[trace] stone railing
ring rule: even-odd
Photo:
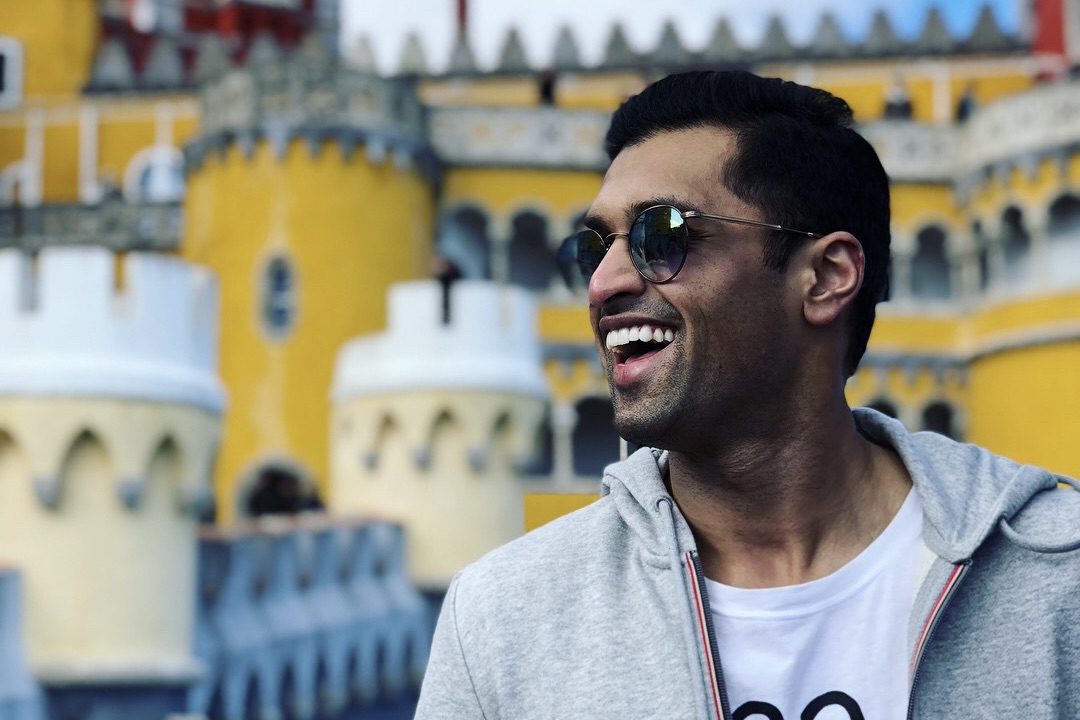
[[[20,573],[12,568],[0,567],[0,718],[7,720],[44,720],[42,689],[31,675],[28,666],[23,643],[22,622],[22,582]]]
[[[1003,164],[1030,163],[1045,156],[1056,156],[1064,150],[1073,151],[1080,143],[1080,83],[1073,81],[1063,81],[1032,88],[1024,93],[1003,98],[975,112],[968,121],[960,138],[957,161],[960,174],[975,174],[986,168]]]
[[[896,181],[929,181],[942,182],[951,180],[956,171],[957,139],[958,129],[950,125],[934,125],[905,121],[882,121],[859,126],[859,131],[873,146],[891,180]]]
[[[183,211],[180,203],[131,204],[118,199],[109,200],[97,205],[69,204],[50,204],[33,207],[14,205],[0,205],[0,247],[17,247],[30,251],[36,251],[52,245],[99,245],[118,251],[150,249],[157,250],[176,250],[179,246],[183,225]]]
[[[330,718],[351,709],[382,712],[379,717],[410,717],[430,646],[432,614],[425,600],[411,585],[405,573],[403,529],[399,526],[381,522],[345,521],[318,515],[301,517],[297,523],[275,518],[241,530],[205,530],[199,544],[201,590],[194,648],[209,670],[189,694],[188,713],[237,720],[246,719],[249,706],[257,709],[258,717]]]
[[[610,113],[560,110],[552,108],[523,109],[467,108],[440,108],[432,111],[430,120],[432,142],[441,158],[449,164],[574,168],[603,172],[608,163],[603,141],[610,121]]]

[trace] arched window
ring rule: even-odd
[[[473,279],[486,279],[490,277],[490,242],[488,232],[488,220],[485,214],[476,208],[467,207],[457,209],[443,219],[437,239],[437,249],[440,254],[452,262],[463,277]]]
[[[14,37],[5,36],[0,38],[0,110],[16,108],[21,103],[23,74],[23,57],[22,44]]]
[[[1076,283],[1080,280],[1080,199],[1068,193],[1056,199],[1049,208],[1049,218],[1047,227],[1050,282],[1056,284]]]
[[[977,220],[972,223],[971,230],[975,248],[975,259],[978,269],[978,286],[980,291],[985,291],[990,283],[990,251],[988,239],[983,231],[982,224]]]
[[[938,226],[930,226],[920,231],[916,237],[917,247],[911,267],[912,296],[922,299],[948,299],[951,293],[949,261],[946,252],[946,232]]]
[[[299,465],[286,461],[270,461],[253,468],[241,483],[239,499],[239,514],[243,517],[257,517],[265,515],[292,515],[307,511],[322,509],[323,506],[311,477]]]
[[[1022,210],[1014,206],[1006,209],[1002,217],[1002,244],[1005,280],[1008,284],[1013,285],[1020,283],[1028,277],[1030,258],[1030,237],[1025,227]]]
[[[529,476],[547,476],[552,473],[553,465],[553,433],[550,418],[546,418],[540,427],[536,443],[535,451],[530,459],[521,469],[522,474]]]
[[[266,263],[261,284],[261,299],[259,304],[263,326],[271,336],[278,337],[286,335],[292,328],[295,321],[297,301],[296,280],[292,265],[285,256],[273,256]]]
[[[954,414],[950,405],[942,401],[929,404],[924,410],[922,416],[922,429],[938,433],[951,438],[956,438],[954,423]]]
[[[575,292],[583,292],[587,289],[577,261],[577,246],[568,239],[563,240],[557,252],[556,262],[559,272],[568,288]],[[574,221],[571,232],[575,233],[584,228],[585,213],[581,213]]]
[[[549,247],[547,223],[545,219],[536,213],[524,212],[519,214],[513,219],[512,232],[509,248],[510,283],[536,291],[542,291],[548,288],[556,271],[554,254]]]
[[[573,466],[575,474],[586,476],[600,476],[606,465],[617,460],[619,453],[619,438],[613,424],[614,414],[612,404],[608,398],[585,398],[576,404],[577,420],[572,436]]]
[[[898,417],[897,409],[891,402],[883,398],[879,398],[865,405],[867,407],[875,410],[894,419]]]
[[[185,184],[182,155],[176,148],[168,146],[155,146],[138,152],[125,169],[124,184],[124,198],[133,203],[171,203],[183,201],[185,193]]]

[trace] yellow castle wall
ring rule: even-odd
[[[535,209],[543,211],[550,220],[571,219],[586,211],[598,191],[602,177],[600,173],[577,170],[542,170],[531,168],[498,168],[452,167],[445,172],[442,205],[449,208],[464,204],[473,204],[485,210],[491,218],[504,220],[507,226],[512,215],[520,210]]]
[[[28,113],[41,113],[43,124],[42,190],[44,203],[73,203],[79,201],[80,155],[84,142],[94,143],[96,178],[122,186],[126,169],[137,154],[164,139],[174,147],[180,148],[197,130],[198,106],[193,99],[182,96],[112,99],[105,102],[95,98],[44,102],[38,107],[19,109],[0,114],[0,170],[25,157]],[[85,110],[96,118],[93,135],[85,138],[80,130],[80,118]]]
[[[0,112],[0,171],[23,158],[25,145],[25,127],[20,116],[16,119]]]
[[[434,234],[434,203],[430,186],[415,170],[398,170],[389,160],[375,168],[367,160],[361,147],[346,161],[335,143],[326,143],[316,157],[311,157],[306,140],[292,140],[284,158],[278,159],[268,145],[260,141],[251,159],[231,145],[222,159],[213,153],[190,175],[182,255],[213,269],[221,280],[221,375],[230,395],[215,483],[221,519],[227,523],[234,515],[237,480],[262,460],[285,457],[311,472],[325,495],[330,407],[327,399],[335,356],[346,339],[384,329],[386,289],[391,283],[428,275]],[[266,261],[277,254],[287,257],[294,267],[296,305],[293,326],[283,338],[269,336],[260,316],[260,285]]]
[[[6,0],[0,13],[0,36],[14,36],[22,43],[24,72],[23,81],[23,96],[69,95],[79,91],[87,79],[98,42],[99,23],[97,13],[99,4],[93,0]]]
[[[914,234],[930,224],[941,224],[948,232],[967,231],[962,208],[956,205],[952,188],[946,184],[923,183],[893,183],[890,187],[890,201],[893,227]]]
[[[47,203],[73,202],[78,199],[79,192],[78,163],[72,160],[78,158],[79,146],[78,127],[72,124],[46,126],[44,134],[43,185],[43,200]]]
[[[1075,291],[1035,298],[1023,299],[986,308],[977,313],[973,322],[974,341],[978,355],[972,364],[970,408],[971,440],[1022,462],[1038,464],[1071,476],[1080,476],[1080,456],[1077,452],[1077,439],[1080,435],[1080,325],[1080,292]]]

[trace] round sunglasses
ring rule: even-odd
[[[656,205],[646,209],[637,216],[628,232],[618,232],[603,236],[594,230],[586,228],[573,234],[564,241],[561,255],[575,258],[587,284],[616,238],[626,236],[632,262],[640,275],[651,283],[662,284],[670,281],[681,271],[686,259],[689,235],[686,225],[686,219],[702,218],[785,231],[812,238],[819,238],[823,235],[807,231],[796,230],[772,223],[692,211],[682,211],[670,205]]]

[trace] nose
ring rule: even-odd
[[[612,238],[612,243],[590,280],[588,290],[589,304],[594,307],[600,307],[609,300],[621,294],[637,295],[644,292],[647,282],[638,272],[631,260],[627,238],[622,235]]]

